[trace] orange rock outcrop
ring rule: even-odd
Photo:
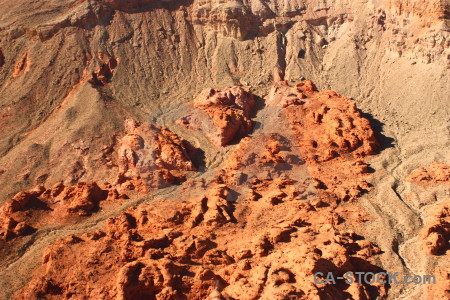
[[[15,65],[14,70],[12,75],[13,79],[14,77],[18,77],[19,75],[27,73],[29,69],[30,65],[29,53],[27,52],[25,52],[20,59]]]
[[[420,185],[427,186],[435,185],[439,184],[443,184],[450,185],[450,166],[444,164],[434,163],[427,168],[420,168],[415,170],[408,176],[406,180]]]
[[[40,186],[28,191],[20,192],[11,199],[1,208],[0,215],[0,239],[4,241],[8,241],[17,237],[33,233],[35,230],[43,226],[57,223],[62,224],[70,221],[71,216],[88,216],[95,212],[99,209],[100,202],[118,200],[127,198],[126,194],[121,194],[115,189],[101,189],[96,182],[80,182],[74,186],[66,186],[61,183],[57,184],[50,189]]]
[[[153,187],[159,187],[182,182],[185,178],[185,172],[195,170],[187,149],[184,143],[177,135],[166,128],[145,122],[140,123],[130,119],[125,121],[125,134],[121,141],[121,145],[118,151],[118,157],[119,175],[116,184],[128,189],[135,189],[143,191],[148,190]]]
[[[439,300],[445,300],[450,298],[450,269],[448,265],[436,271],[436,283],[428,286],[428,299]]]
[[[423,241],[423,248],[426,253],[430,255],[438,255],[445,254],[449,248],[450,232],[450,199],[448,199],[438,205],[434,208],[430,219],[421,233],[421,237]],[[444,164],[434,163],[427,168],[419,168],[415,170],[408,176],[406,180],[421,186],[426,187],[441,185],[450,185],[450,167]]]
[[[175,197],[133,207],[115,217],[109,218],[105,227],[82,234],[71,235],[46,249],[42,258],[42,265],[35,270],[28,285],[13,295],[17,299],[44,298],[53,299],[72,297],[138,299],[146,297],[160,299],[223,299],[336,298],[372,299],[386,296],[388,286],[378,284],[334,285],[315,283],[313,274],[332,272],[338,277],[349,271],[381,272],[372,259],[382,251],[377,246],[347,229],[347,220],[351,220],[353,229],[369,219],[357,205],[339,205],[342,201],[359,198],[360,193],[353,193],[350,187],[363,179],[357,179],[367,171],[367,165],[360,161],[375,151],[376,145],[370,126],[354,109],[338,110],[338,102],[348,105],[349,100],[330,93],[307,89],[300,85],[293,90],[305,94],[297,108],[279,105],[278,116],[287,114],[286,125],[295,129],[243,138],[214,173],[185,182]],[[194,168],[180,139],[163,127],[127,120],[126,132],[118,152],[121,176],[134,180],[154,179],[154,165],[169,172],[177,170],[186,171]],[[333,139],[337,156],[324,159],[326,144],[318,141],[318,147],[311,146],[312,137]],[[291,89],[284,85],[284,91],[272,96],[271,100],[290,101]],[[314,115],[323,105],[329,107],[318,124]],[[337,126],[335,119],[346,120],[353,118],[352,126]],[[360,141],[353,145],[346,142],[351,136]],[[242,104],[242,114],[248,111]],[[332,168],[332,163],[338,167],[335,172]],[[294,120],[305,120],[300,124]],[[337,144],[340,137],[345,140]],[[219,108],[224,105],[220,99]],[[335,130],[342,130],[342,136]]]
[[[307,162],[311,175],[315,180],[315,188],[324,196],[346,201],[355,199],[371,188],[364,178],[369,172],[369,166],[362,161],[365,157],[375,154],[379,146],[369,121],[360,114],[353,101],[332,91],[319,91],[311,81],[307,80],[291,87],[282,82],[274,86],[269,96],[268,104],[275,107],[279,106],[283,107],[287,118],[301,152],[302,158]]]
[[[314,206],[307,202],[281,201],[276,204],[260,200],[245,201],[234,203],[227,201],[228,188],[222,184],[216,184],[207,190],[204,195],[194,199],[162,201],[133,208],[117,217],[109,219],[105,229],[78,236],[72,235],[48,248],[43,255],[43,264],[35,273],[34,278],[27,287],[16,294],[16,298],[23,299],[43,296],[55,298],[73,296],[77,297],[135,299],[142,297],[203,299],[213,296],[238,299],[275,298],[284,295],[318,297],[343,297],[348,294],[355,298],[368,296],[370,290],[378,295],[385,295],[387,286],[361,286],[349,288],[314,283],[312,274],[316,272],[332,272],[338,275],[350,271],[376,271],[380,269],[366,260],[380,252],[376,246],[351,232],[336,229],[347,217],[347,211],[323,206]],[[90,274],[86,280],[80,280],[84,274]]]
[[[319,284],[313,282],[313,273],[332,271],[336,277],[347,271],[416,271],[426,275],[442,269],[437,285],[429,288],[429,298],[448,299],[448,204],[448,166],[427,167],[412,174],[408,184],[404,172],[434,158],[446,163],[445,149],[446,107],[450,61],[449,0],[312,1],[308,0],[157,0],[49,0],[43,1],[3,0],[0,22],[0,223],[0,299],[112,299],[348,299],[400,298],[415,295],[426,297],[428,286]],[[371,158],[379,149],[375,136],[383,137],[380,157]],[[319,88],[329,87],[358,101]],[[127,117],[141,121],[127,121],[125,132],[120,128]],[[301,78],[314,78],[317,88],[310,80],[292,84]]]
[[[113,77],[114,69],[117,67],[118,61],[115,57],[110,57],[101,52],[97,54],[99,62],[99,66],[94,70],[88,80],[92,85],[97,86],[103,86],[109,83]]]
[[[430,255],[438,255],[445,254],[449,248],[450,232],[450,199],[449,199],[437,207],[432,219],[423,230],[421,235],[423,239],[423,250]]]
[[[194,113],[183,118],[178,123],[204,132],[211,142],[217,146],[223,146],[227,145],[231,142],[243,137],[251,132],[253,128],[251,117],[253,108],[255,104],[255,100],[253,94],[243,88],[235,86],[224,90],[208,89],[203,90],[194,100],[194,106],[204,112],[206,116],[198,113]]]
[[[62,224],[73,221],[73,216],[88,216],[99,210],[101,202],[128,199],[127,193],[135,191],[140,192],[149,192],[152,187],[160,187],[178,183],[184,180],[184,172],[195,169],[189,157],[188,152],[181,139],[166,128],[157,126],[147,123],[141,123],[129,119],[125,123],[125,133],[119,146],[117,163],[120,172],[114,184],[106,183],[102,189],[96,182],[80,182],[76,185],[69,186],[59,183],[48,189],[42,186],[38,186],[32,190],[20,192],[11,199],[1,208],[0,217],[0,237],[3,242],[7,242],[19,236],[29,235],[45,225],[54,224]]]

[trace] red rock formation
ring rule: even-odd
[[[369,172],[369,166],[363,162],[364,157],[374,154],[378,146],[368,119],[363,118],[352,102],[348,99],[329,91],[319,92],[311,81],[305,81],[294,87],[290,87],[283,83],[275,85],[267,99],[269,113],[263,119],[269,129],[273,128],[279,133],[246,140],[230,156],[228,162],[219,173],[219,182],[226,182],[232,185],[238,178],[240,173],[255,174],[255,180],[265,180],[259,173],[268,172],[271,178],[278,175],[272,170],[287,170],[305,161],[307,165],[307,170],[297,167],[292,176],[297,176],[297,180],[301,173],[314,179],[314,187],[322,198],[328,202],[354,200],[371,188],[365,179]],[[248,168],[248,161],[257,160],[261,164]],[[262,153],[252,151],[263,148]]]
[[[361,116],[354,102],[347,98],[343,97],[332,91],[328,91],[318,92],[313,83],[309,81],[305,81],[294,87],[290,97],[285,98],[285,104],[287,113],[293,126],[293,130],[297,133],[299,138],[305,159],[312,162],[325,162],[339,156],[343,156],[350,154],[356,158],[364,158],[365,156],[374,154],[378,147],[378,145],[369,121]]]
[[[93,71],[90,79],[87,81],[96,86],[103,86],[110,82],[113,76],[114,69],[117,67],[118,61],[117,59],[113,57],[109,57],[109,59],[105,54],[100,52],[99,54],[98,52],[98,57],[100,62],[100,66],[94,71]]]
[[[36,269],[29,284],[14,295],[15,299],[76,297],[133,299],[146,297],[203,299],[209,297],[238,299],[275,298],[288,295],[292,297],[324,297],[341,298],[349,295],[354,298],[369,298],[374,295],[385,296],[387,287],[380,285],[330,285],[314,283],[312,274],[316,272],[334,272],[338,277],[348,271],[381,271],[372,262],[372,257],[381,251],[373,244],[343,229],[346,219],[351,219],[354,227],[365,221],[364,212],[358,207],[340,207],[337,200],[355,199],[361,194],[350,189],[359,176],[367,171],[367,166],[359,158],[373,152],[370,128],[353,109],[339,110],[337,104],[331,102],[325,112],[331,115],[322,117],[320,123],[304,116],[316,113],[328,93],[318,93],[310,82],[293,89],[303,94],[302,103],[288,105],[278,113],[288,113],[285,126],[292,126],[295,131],[286,130],[244,138],[219,168],[214,176],[184,183],[180,188],[177,199],[160,201],[131,208],[117,217],[109,218],[105,229],[78,235],[72,235],[50,246],[44,253],[42,266]],[[118,155],[119,177],[116,187],[138,189],[182,179],[185,172],[194,169],[187,150],[182,141],[173,133],[164,127],[127,120]],[[67,214],[93,211],[106,196],[105,191],[94,186],[71,188],[56,186],[52,190],[38,189],[28,194],[34,195],[56,211],[64,207]],[[236,91],[212,93],[196,99],[195,105],[210,113],[233,110],[248,119],[254,102]],[[354,146],[344,143],[334,147],[339,156],[326,159],[315,159],[315,155],[323,156],[325,146],[319,139],[317,149],[304,142],[304,138],[342,137],[330,129],[335,118],[354,118],[353,125],[342,129],[347,140],[353,134],[362,141]],[[29,224],[20,224],[21,219],[16,218],[5,225],[9,230],[9,236],[29,230]],[[9,206],[19,210],[30,204],[27,197],[16,196]],[[291,89],[283,86],[285,94],[272,95],[271,101],[281,100],[286,103]],[[310,183],[315,180],[318,191],[324,190],[335,197],[317,197]],[[301,111],[288,111],[291,105],[306,106]],[[301,125],[292,121],[293,116],[304,121]],[[298,151],[296,143],[300,144],[305,158]],[[331,160],[337,168],[331,171]],[[308,170],[312,171],[314,179],[310,178]]]
[[[107,183],[105,189],[100,188],[96,182],[85,183],[81,182],[74,186],[66,186],[60,183],[49,189],[39,186],[29,191],[20,192],[11,199],[1,208],[0,219],[0,235],[3,240],[9,240],[15,237],[31,233],[36,229],[53,222],[62,223],[69,222],[68,218],[74,215],[87,216],[98,210],[100,202],[128,198],[123,192],[132,190],[147,191],[149,187],[178,183],[184,179],[184,171],[195,170],[183,142],[173,133],[164,127],[159,127],[146,123],[141,124],[128,119],[125,123],[126,130],[118,154],[119,175],[114,186]]]
[[[286,136],[288,132],[244,138],[219,168],[216,176],[184,183],[176,199],[142,204],[108,220],[106,228],[81,235],[71,236],[54,244],[45,251],[42,266],[36,270],[30,283],[15,295],[18,300],[39,297],[65,298],[69,296],[76,297],[133,299],[145,297],[163,299],[179,298],[198,299],[213,298],[246,299],[290,297],[297,298],[305,297],[358,298],[385,297],[387,287],[383,285],[330,285],[314,283],[312,274],[316,272],[332,272],[338,277],[348,271],[382,271],[372,263],[372,257],[380,253],[380,249],[353,233],[342,229],[347,219],[355,226],[367,220],[359,207],[341,207],[335,201],[328,204],[317,198],[308,185],[307,167],[300,158],[293,159],[296,148]],[[144,123],[140,124],[130,120],[126,123],[126,133],[119,152],[121,172],[134,176],[142,176],[142,170],[155,170],[148,166],[174,167],[187,170],[192,167],[180,140],[163,128]],[[362,150],[356,147],[336,150],[343,155],[339,158],[332,158],[341,169],[352,167],[351,171],[334,173],[336,182],[348,182],[366,171],[366,166],[351,154]],[[308,129],[316,132],[316,136],[325,135],[328,124],[324,123],[325,128],[311,125]],[[315,173],[326,161],[310,159],[311,168]],[[304,93],[314,102],[317,92],[304,89]],[[362,130],[358,126],[365,123],[357,120],[354,131]],[[88,270],[89,278],[79,280]],[[247,173],[248,179],[242,180],[242,173]],[[331,174],[328,165],[324,170]],[[170,150],[160,151],[165,146]]]
[[[30,284],[14,296],[18,299],[26,299],[36,297],[66,297],[70,296],[96,298],[100,297],[128,299],[145,297],[202,299],[214,295],[238,299],[273,298],[282,295],[318,297],[331,294],[341,298],[347,293],[355,298],[369,295],[369,288],[383,296],[387,287],[359,285],[358,288],[315,284],[312,279],[312,272],[333,272],[339,276],[348,271],[375,271],[379,269],[366,261],[381,251],[369,242],[358,238],[352,233],[335,229],[346,212],[340,210],[334,211],[328,207],[316,207],[304,202],[288,201],[277,204],[264,201],[239,202],[232,205],[226,199],[227,188],[223,185],[215,185],[202,197],[185,200],[180,207],[180,201],[164,201],[131,209],[120,216],[109,220],[105,230],[67,238],[48,248],[43,255],[43,266],[37,269]],[[79,280],[86,270],[90,270],[87,280]],[[264,214],[268,209],[273,213]]]
[[[282,82],[274,86],[268,98],[268,105],[283,107],[300,150],[303,159],[307,162],[311,176],[315,178],[315,186],[319,193],[326,197],[330,197],[345,201],[355,199],[370,188],[368,184],[363,178],[368,172],[368,166],[361,160],[367,156],[375,154],[378,145],[369,121],[361,116],[355,105],[350,99],[343,97],[332,91],[325,91],[319,92],[313,83],[308,80],[291,87]]]
[[[408,176],[406,180],[423,186],[429,186],[441,184],[446,184],[446,185],[450,184],[450,166],[443,164],[433,163],[427,168],[420,168],[415,170]]]
[[[449,266],[447,266],[437,271],[436,278],[436,283],[428,286],[428,299],[439,300],[445,300],[450,298],[450,270]]]
[[[252,182],[251,191],[249,194],[249,200],[256,201],[261,201],[270,203],[274,205],[286,201],[290,201],[297,200],[298,193],[297,189],[293,185],[292,179],[277,179],[273,180],[261,179],[256,179]]]
[[[97,210],[101,201],[124,199],[128,196],[119,193],[114,189],[106,190],[101,188],[94,182],[85,183],[81,182],[74,186],[66,186],[61,183],[56,185],[49,189],[39,186],[31,190],[20,192],[11,199],[1,208],[0,215],[0,238],[6,241],[18,236],[22,236],[31,233],[36,229],[46,225],[57,223],[62,224],[69,221],[69,217],[75,215],[84,216],[88,216]]]
[[[424,241],[423,247],[426,253],[430,255],[435,255],[444,254],[449,249],[450,231],[450,199],[438,206],[435,211],[436,211],[432,219],[423,231],[421,235]]]
[[[445,110],[440,109],[446,94],[445,83],[449,50],[448,5],[438,0],[325,1],[273,0],[222,0],[156,1],[152,0],[48,1],[4,0],[2,6],[0,42],[8,61],[0,73],[1,101],[0,176],[3,196],[40,182],[71,181],[111,178],[111,171],[121,168],[112,200],[123,190],[147,190],[182,181],[191,167],[178,138],[156,125],[151,133],[135,132],[124,137],[118,163],[98,153],[126,116],[140,117],[160,106],[166,122],[181,109],[165,110],[174,98],[179,104],[195,90],[216,84],[222,86],[238,81],[264,96],[269,81],[315,75],[321,86],[330,86],[352,95],[367,96],[363,103],[375,115],[382,115],[390,131],[405,130],[399,137],[396,158],[376,160],[386,171],[401,171],[416,129],[437,135],[416,158],[420,160],[442,144],[439,134]],[[50,247],[30,286],[17,295],[24,298],[153,298],[259,298],[368,298],[385,293],[382,286],[318,286],[311,282],[312,271],[374,270],[372,256],[379,250],[364,239],[344,230],[358,225],[365,218],[356,200],[369,187],[366,181],[369,166],[362,160],[376,149],[368,122],[343,98],[329,92],[318,92],[310,81],[296,88],[280,87],[284,104],[276,106],[295,131],[266,131],[273,125],[258,117],[261,125],[252,137],[243,139],[229,158],[225,158],[234,146],[216,152],[204,141],[202,132],[192,132],[192,140],[204,147],[208,170],[192,174],[192,181],[154,193],[169,201],[137,206],[124,214],[103,204],[104,191],[114,187],[66,189],[68,199],[62,196],[50,197],[50,210],[29,208],[34,202],[25,195],[12,205],[14,218],[4,221],[9,238],[26,234],[63,216],[84,220],[73,227],[50,226],[29,238],[15,238],[23,243],[13,257],[0,255],[1,295],[16,291],[26,278],[15,274],[33,268],[27,262],[34,259],[45,244],[69,231],[78,233]],[[380,226],[389,225],[380,241],[389,249],[375,263],[401,268],[405,260],[413,270],[420,264],[392,248],[404,246],[398,237],[412,237],[421,219],[415,202],[393,211],[402,199],[382,199],[385,186],[388,191],[395,172],[386,176],[373,196]],[[206,133],[216,145],[230,144],[251,131],[250,118],[241,106],[213,102],[198,106],[200,123],[188,118],[185,123]],[[105,229],[83,234],[90,225],[97,227],[110,214],[115,216]],[[107,208],[92,218],[78,217],[99,208]],[[216,175],[211,168],[223,159],[227,160]],[[154,200],[147,195],[128,204]],[[411,287],[395,287],[407,296]],[[7,78],[16,64],[16,79]],[[38,188],[36,197],[47,203]],[[96,51],[109,51],[103,58]],[[93,90],[86,80],[90,81],[99,91]],[[370,235],[378,231],[372,225]],[[404,191],[401,181],[398,192]]]
[[[280,152],[281,152],[280,141],[278,140],[276,135],[272,135],[269,139],[265,148],[265,150],[261,158],[261,162],[264,163],[284,163],[285,161]]]
[[[28,72],[30,65],[30,61],[28,52],[25,52],[22,56],[20,60],[16,63],[12,76],[13,78],[25,73]]]
[[[125,120],[125,134],[121,141],[121,145],[118,152],[119,177],[116,184],[124,186],[128,189],[147,190],[151,187],[160,187],[169,184],[175,184],[184,180],[185,172],[196,170],[189,156],[188,151],[180,138],[165,127],[161,127],[148,123],[140,123],[133,120]]]
[[[244,136],[251,132],[253,128],[252,123],[250,119],[255,101],[252,93],[240,87],[232,87],[224,90],[206,89],[199,94],[194,100],[194,106],[205,112],[211,121],[211,123],[205,122],[202,115],[194,114],[185,117],[178,122],[183,125],[191,127],[195,129],[204,131],[213,144],[217,146],[223,146],[228,145],[231,141]]]

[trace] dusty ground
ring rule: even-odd
[[[448,130],[450,81],[449,70],[449,5],[444,1],[405,0],[401,1],[126,1],[1,1],[0,32],[0,199],[2,206],[0,282],[3,297],[32,298],[97,297],[134,299],[155,294],[162,298],[228,298],[232,299],[327,298],[445,299],[449,297],[448,267],[449,233],[449,158]],[[438,274],[438,285],[345,286],[325,287],[312,284],[312,272],[324,263],[334,271],[355,270],[384,270],[406,274]],[[198,104],[205,88],[215,89],[215,100]],[[253,94],[252,99],[226,90],[234,85]],[[321,92],[316,92],[308,81],[296,86],[304,78],[311,79]],[[140,211],[147,211],[149,221],[142,223]],[[126,126],[125,119],[134,119],[132,128]],[[94,258],[109,244],[112,248]],[[249,253],[235,253],[236,249],[247,249]],[[93,254],[84,256],[85,248]]]

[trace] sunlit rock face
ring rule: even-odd
[[[449,5],[439,0],[329,0],[325,1],[293,0],[201,0],[165,1],[3,0],[0,25],[0,299],[118,298],[197,299],[307,299],[448,298],[448,186],[449,182],[448,129]],[[436,274],[438,285],[416,286],[375,284],[325,285],[314,283],[313,272],[332,272],[340,276],[348,271]]]

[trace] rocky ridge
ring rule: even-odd
[[[370,261],[382,250],[353,232],[345,230],[346,220],[352,220],[353,226],[368,220],[363,210],[355,204],[345,205],[339,203],[358,200],[359,194],[350,197],[325,186],[315,189],[319,180],[308,172],[324,162],[310,158],[303,160],[313,148],[300,147],[302,153],[296,153],[294,142],[302,144],[304,137],[293,129],[295,140],[286,139],[285,133],[267,134],[243,138],[215,175],[191,180],[182,185],[181,198],[161,200],[150,204],[142,204],[108,220],[105,228],[79,235],[71,235],[45,250],[42,267],[37,268],[30,283],[13,297],[20,299],[42,297],[46,298],[75,296],[132,299],[139,297],[156,297],[162,299],[185,297],[196,299],[208,297],[226,297],[234,299],[277,298],[289,295],[293,297],[343,297],[348,294],[355,298],[385,296],[388,288],[383,285],[341,286],[337,289],[327,285],[318,285],[312,281],[311,272],[315,271],[344,273],[348,271],[376,271],[381,269]],[[361,151],[368,151],[367,156],[375,152],[372,146],[376,144],[369,125],[359,122],[360,117],[350,110],[343,110],[356,119],[354,136],[362,142],[349,149],[345,143],[336,145],[336,151],[352,155],[340,158],[343,162],[360,156]],[[121,148],[139,151],[146,148],[140,138],[152,125],[138,124],[131,120],[126,123],[127,130]],[[302,86],[314,86],[308,81],[291,88],[285,84],[274,87],[285,89],[270,97],[272,105],[278,98],[289,102],[289,89],[299,90]],[[321,93],[312,89],[302,98],[314,107],[320,106]],[[350,182],[364,172],[350,173],[336,177],[342,182]],[[119,160],[138,156],[124,150],[119,150]],[[318,136],[322,131],[321,126],[304,127]],[[77,280],[90,269],[90,279],[86,281]],[[72,255],[83,252],[79,249],[88,249],[88,257]],[[325,128],[333,124],[325,117],[322,124]],[[289,109],[279,103],[281,116]],[[96,287],[87,290],[85,285],[96,281]],[[172,137],[170,131],[161,131],[168,138]],[[292,129],[300,125],[286,121]],[[66,268],[77,260],[76,268]],[[335,95],[341,101],[351,101]],[[182,154],[169,157],[184,158]],[[312,174],[326,174],[324,170]],[[150,165],[159,165],[155,159]],[[131,164],[136,167],[138,158]]]
[[[160,197],[175,201],[182,190],[188,213],[202,219],[206,212],[209,226],[232,224],[238,218],[234,209],[247,210],[238,200],[248,200],[269,205],[271,212],[285,202],[308,201],[330,215],[327,204],[336,209],[344,221],[338,231],[354,230],[383,251],[366,260],[387,270],[410,274],[439,274],[439,284],[428,288],[389,286],[387,298],[448,298],[446,227],[445,202],[448,198],[445,166],[420,171],[411,177],[411,172],[435,162],[448,165],[447,109],[443,104],[449,93],[448,58],[448,4],[444,1],[407,0],[399,1],[145,1],[7,1],[2,2],[4,12],[0,18],[0,136],[0,200],[6,208],[18,192],[35,193],[33,186],[53,187],[63,181],[66,190],[85,190],[84,182],[95,182],[102,191],[118,190],[118,196],[127,195],[130,199],[87,201],[77,192],[56,204],[47,196],[49,188],[36,198],[46,204],[66,218],[61,225],[46,226],[53,211],[27,207],[3,218],[2,233],[9,238],[1,244],[11,252],[0,261],[2,289],[6,298],[24,286],[33,270],[39,267],[43,249],[70,234],[80,237],[90,228],[106,232],[105,219],[119,216],[124,209]],[[186,116],[185,107],[192,108],[192,101],[205,88],[223,91],[235,85],[252,93],[256,102],[251,118],[243,117],[240,108],[232,114],[246,124],[251,119],[253,130],[245,130],[230,145],[217,147],[192,128],[183,130],[173,123]],[[48,273],[46,287],[25,288],[18,295],[71,295],[58,274]],[[126,119],[135,119],[139,136],[144,140],[144,148],[137,149],[133,137],[124,138],[123,157],[119,156]],[[383,293],[383,288],[365,286],[349,292],[342,286],[334,296],[351,294],[355,297]],[[113,291],[121,297],[133,297],[136,290],[130,287],[126,273]],[[286,290],[313,294],[316,289],[294,283],[288,271]],[[238,284],[226,290],[217,280],[201,290],[232,295]],[[160,149],[152,144],[159,136],[176,158],[175,162],[160,155]],[[303,77],[312,79],[320,90],[332,89],[338,93],[309,91],[311,83],[291,86]],[[179,279],[174,289],[183,294],[196,283]],[[207,129],[217,132],[210,116],[200,108],[193,108],[203,114]],[[275,89],[281,90],[280,105],[267,105]],[[67,206],[80,200],[81,209],[68,214]],[[272,247],[278,252],[290,243],[281,242]],[[346,248],[351,254],[344,256],[353,261],[360,255]],[[305,274],[291,266],[288,270],[302,278]],[[268,297],[285,292],[267,288]],[[268,213],[264,209],[258,216],[243,219],[257,220]],[[223,185],[210,193],[204,190],[213,185]],[[351,217],[338,210],[348,206]],[[347,107],[351,114],[339,111],[341,105]],[[182,263],[183,270],[191,270],[191,264]],[[221,115],[223,107],[210,113]],[[160,292],[161,286],[145,290]],[[266,225],[248,222],[260,228]],[[352,107],[354,101],[362,112]],[[286,210],[297,210],[286,205]]]
[[[243,138],[212,177],[208,175],[189,180],[180,186],[182,198],[159,200],[150,204],[141,204],[107,220],[105,227],[83,233],[70,235],[44,250],[41,266],[34,271],[32,281],[13,296],[18,299],[41,298],[48,299],[73,296],[133,299],[140,297],[156,297],[160,299],[192,298],[267,299],[289,297],[314,299],[350,297],[354,299],[384,297],[390,292],[387,285],[340,285],[336,287],[314,283],[311,276],[313,272],[332,272],[338,275],[349,271],[384,272],[373,260],[383,250],[347,228],[358,228],[371,219],[358,203],[363,187],[368,189],[368,165],[363,162],[365,158],[376,153],[378,146],[371,127],[349,99],[329,91],[319,92],[311,81],[305,81],[292,87],[284,82],[275,83],[265,108],[275,121],[284,116],[285,124],[291,131],[279,131],[271,119],[258,135]],[[136,180],[154,168],[167,166],[167,159],[172,158],[171,165],[187,171],[193,168],[182,142],[171,131],[149,124],[140,124],[128,119],[118,153],[119,177],[128,172]],[[446,231],[446,207],[431,226],[424,233],[424,246],[430,254],[437,254],[445,247]],[[55,186],[51,191],[40,188],[16,196],[2,211],[9,212],[26,196],[54,195]],[[445,295],[445,286],[428,290],[429,295]],[[18,222],[7,236],[27,231]],[[144,148],[159,144],[153,151],[157,154],[141,156]],[[66,206],[59,201],[54,201],[55,212]],[[95,184],[88,184],[96,191],[107,194]],[[81,208],[94,207],[82,200]],[[30,211],[25,202],[18,210]],[[89,269],[89,279],[79,281]],[[73,203],[65,212],[75,212]],[[139,163],[145,156],[154,160]],[[330,149],[336,153],[330,156]],[[270,133],[271,129],[280,133]]]
[[[196,130],[201,130],[209,139],[213,144],[219,147],[224,146],[236,139],[243,137],[251,132],[253,128],[251,119],[255,102],[253,94],[240,87],[234,87],[224,90],[206,89],[199,94],[193,101],[193,107],[200,109],[203,113],[195,111],[179,120],[177,122],[183,126]],[[207,122],[209,118],[211,122]]]

